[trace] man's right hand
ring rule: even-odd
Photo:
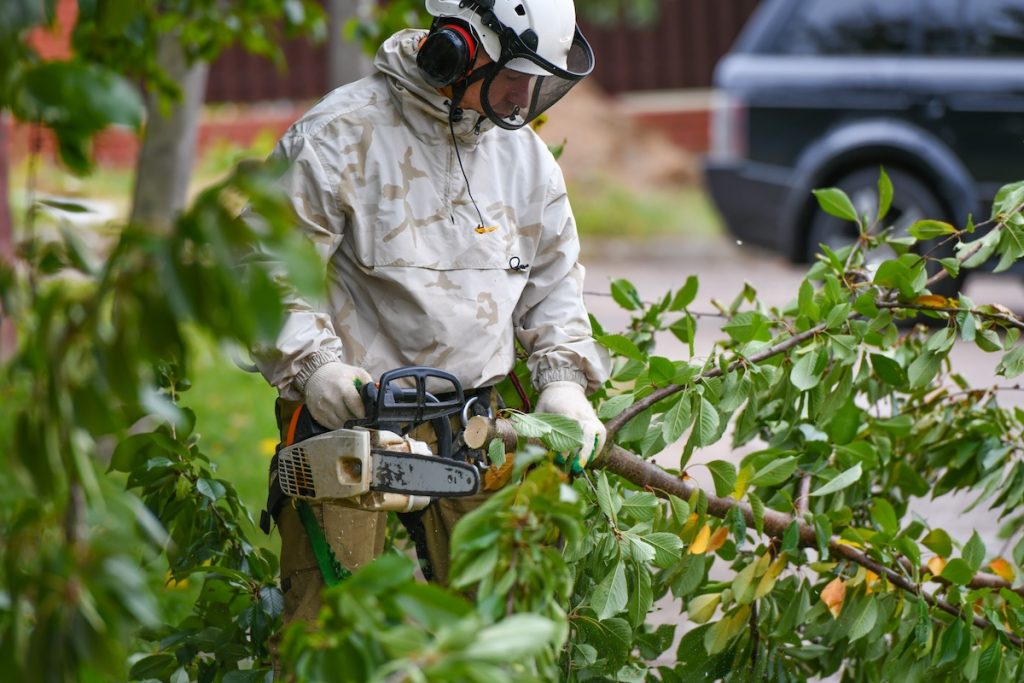
[[[361,368],[334,361],[325,364],[317,369],[305,384],[305,402],[310,413],[317,422],[330,429],[341,429],[347,421],[365,417],[365,411],[360,392],[362,386],[373,381],[369,373]]]

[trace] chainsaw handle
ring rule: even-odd
[[[361,424],[371,424],[380,422],[417,424],[451,416],[460,412],[464,403],[464,393],[458,378],[448,372],[434,368],[412,366],[392,370],[384,373],[376,384],[367,384],[362,387],[361,393],[366,411],[366,420]],[[427,382],[440,383],[441,391],[427,392]],[[444,395],[449,397],[442,401],[437,395]],[[413,386],[401,386],[405,383],[411,382]]]

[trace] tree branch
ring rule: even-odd
[[[875,301],[875,307],[889,309],[902,309],[952,313],[967,312],[989,320],[998,320],[1009,326],[1024,330],[1024,322],[1015,315],[1007,313],[994,313],[983,311],[977,308],[966,308],[924,305],[902,302],[893,302]]]
[[[731,363],[725,370],[719,367],[713,368],[703,373],[694,381],[718,377],[746,365],[757,363],[785,352],[814,337],[828,329],[826,323],[822,323],[782,342],[761,351],[747,358],[739,358]],[[651,394],[630,406],[617,416],[606,423],[607,435],[607,443],[611,443],[616,433],[631,419],[664,398],[690,387],[692,383],[685,384],[673,384],[656,390]]]
[[[643,488],[665,497],[670,494],[687,501],[700,488],[694,484],[669,473],[653,463],[644,460],[620,446],[611,443],[596,457],[591,466],[614,473]],[[873,560],[860,550],[832,538],[828,544],[828,551],[835,557],[852,562],[886,578],[892,584],[923,599],[930,605],[961,619],[968,616],[963,610],[924,590],[901,573]],[[494,438],[500,438],[509,450],[515,450],[517,437],[512,423],[502,419],[491,421],[482,416],[471,419],[474,436],[465,440],[471,448],[479,448]],[[817,537],[813,527],[787,514],[765,508],[762,524],[764,533],[775,538],[782,538],[787,528],[796,520],[798,525],[800,546],[817,547]],[[725,498],[701,491],[708,503],[707,513],[722,520],[734,509],[739,508],[749,529],[755,527],[753,511],[749,504],[730,498]],[[1006,588],[1024,597],[1024,587],[1015,588],[1000,578],[979,573],[966,586],[970,588]],[[981,617],[970,614],[972,623],[979,628],[984,629],[995,625]],[[1024,647],[1022,638],[1007,631],[1000,631],[1015,647]]]

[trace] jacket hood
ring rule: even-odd
[[[383,43],[376,54],[374,65],[382,73],[386,75],[389,89],[396,105],[406,123],[420,137],[427,139],[442,135],[449,136],[449,98],[425,82],[416,63],[416,55],[422,40],[428,33],[424,29],[405,29],[394,34]],[[477,130],[482,134],[495,126],[486,116],[465,108],[462,119],[454,124],[455,133],[462,143],[473,144],[478,139]]]

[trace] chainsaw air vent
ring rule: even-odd
[[[300,446],[295,446],[281,453],[283,457],[279,458],[278,471],[279,480],[282,491],[288,496],[310,498],[315,498],[316,494],[312,469],[305,449]]]

